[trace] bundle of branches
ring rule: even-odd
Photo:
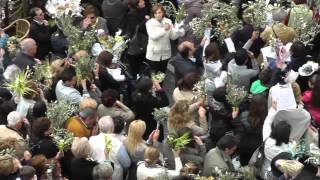
[[[71,145],[73,141],[74,137],[73,133],[71,133],[67,130],[62,128],[55,128],[52,133],[51,136],[53,140],[53,141],[58,148],[61,152],[65,151],[71,148]]]
[[[87,80],[91,81],[93,78],[93,72],[92,72],[94,68],[94,60],[89,57],[81,57],[76,63],[75,65],[76,75],[78,81],[83,80]]]
[[[181,136],[179,138],[178,134],[174,133],[170,133],[168,137],[167,142],[168,144],[171,149],[180,150],[182,149],[188,144],[192,141],[189,137],[190,136],[189,133],[185,133]]]

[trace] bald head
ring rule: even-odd
[[[102,133],[112,133],[114,128],[114,125],[112,117],[108,116],[103,116],[105,117],[100,118],[98,122],[98,124],[99,128]]]
[[[21,46],[21,50],[22,52],[31,56],[35,56],[35,55],[37,51],[37,45],[35,41],[36,40],[34,40],[31,38],[27,38],[23,40],[22,40],[20,44]]]

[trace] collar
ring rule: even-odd
[[[217,146],[217,150],[219,154],[220,154],[224,161],[228,163],[229,162],[231,162],[231,157],[224,153],[224,151],[220,150]]]
[[[44,23],[37,20],[33,19],[33,21],[40,25],[44,25],[42,24]]]
[[[84,123],[81,117],[78,117],[78,120],[88,129],[89,129],[87,125],[85,123],[85,121]]]
[[[7,124],[6,127],[7,128],[13,131],[14,131],[20,135],[21,137],[21,133],[17,130],[15,128],[9,127]]]

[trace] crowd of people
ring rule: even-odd
[[[167,6],[163,1],[157,3],[147,0],[84,0],[80,2],[83,9],[81,19],[75,21],[74,25],[84,32],[94,30],[98,36],[115,36],[119,29],[129,40],[126,49],[116,61],[114,52],[107,49],[93,47],[72,53],[68,52],[68,38],[60,27],[47,22],[53,19],[47,12],[45,0],[31,1],[29,17],[30,27],[28,36],[21,40],[18,53],[13,55],[9,53],[8,41],[10,32],[0,29],[0,180],[66,179],[79,180],[141,180],[172,179],[179,180],[221,178],[226,172],[235,173],[248,166],[253,176],[249,178],[243,175],[240,179],[290,180],[295,179],[311,180],[320,178],[320,163],[313,165],[306,161],[310,155],[306,151],[312,146],[319,147],[320,109],[319,41],[319,34],[314,35],[309,44],[297,41],[296,24],[303,18],[305,23],[318,22],[319,9],[313,1],[293,0],[289,9],[285,3],[271,11],[272,23],[258,30],[241,16],[245,13],[244,1],[222,1],[227,4],[234,3],[238,8],[238,18],[242,20],[244,26],[230,34],[232,46],[205,32],[201,38],[194,35],[188,23],[194,18],[203,16],[202,8],[216,1],[186,0],[169,1],[177,9],[184,6],[185,14],[183,23],[175,22],[175,18],[166,14]],[[56,119],[48,116],[48,105],[56,101],[61,102],[65,101],[78,108],[63,124],[63,129],[73,134],[74,138],[69,148],[62,150],[53,139],[52,133]],[[25,85],[30,90],[19,94],[7,86],[18,78],[18,74],[27,70],[35,71],[35,66],[46,63],[47,58],[50,64],[49,69],[51,75],[48,88],[45,88],[31,78]],[[91,70],[92,79],[79,79],[75,65],[82,57],[88,57],[94,60],[94,66]],[[232,105],[227,97],[230,88],[239,87],[249,95],[237,106]],[[168,137],[173,135],[177,138],[187,135],[188,141],[179,148],[168,143]],[[262,49],[272,46],[272,38],[277,38],[276,57],[265,57]],[[292,144],[302,142],[305,149],[299,159],[293,151]],[[155,118],[155,109],[166,109],[166,118],[160,122]],[[203,97],[195,89],[199,82],[206,84]],[[290,161],[287,170],[283,170],[279,165],[280,160]],[[291,173],[290,168],[296,168],[295,163],[304,164],[296,173]],[[163,80],[158,80],[152,77],[160,72],[165,74]],[[213,34],[215,23],[209,24],[208,29]],[[307,72],[303,69],[309,63],[311,67]],[[230,179],[238,179],[234,173]],[[275,0],[266,3],[277,3]]]

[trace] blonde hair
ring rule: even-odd
[[[80,106],[80,111],[86,108],[91,108],[96,109],[98,104],[97,104],[96,100],[95,100],[92,98],[84,98],[81,102],[80,100],[79,108]]]
[[[143,139],[142,137],[145,132],[146,128],[146,125],[144,121],[140,120],[135,120],[130,123],[128,132],[128,136],[125,143],[126,147],[128,151],[131,155],[134,155],[135,152],[137,147],[140,143],[143,143]]]
[[[159,150],[156,148],[152,146],[150,146],[146,148],[144,154],[144,158],[146,163],[150,165],[151,164],[155,163],[159,160],[160,154]]]
[[[85,137],[80,137],[82,138],[76,137],[75,137],[72,144],[71,150],[74,156],[79,159],[83,158],[87,158],[91,152],[91,148],[88,139]]]
[[[14,166],[12,157],[8,155],[4,155],[0,156],[0,175],[4,175],[6,176],[12,174],[14,170]]]
[[[56,59],[58,60],[55,60],[51,63],[49,68],[50,72],[51,73],[53,77],[59,77],[66,68],[65,64],[65,60],[60,59]]]
[[[168,128],[177,129],[179,129],[187,126],[187,124],[191,121],[189,109],[189,101],[187,100],[180,100],[173,105],[169,113],[168,118]]]

